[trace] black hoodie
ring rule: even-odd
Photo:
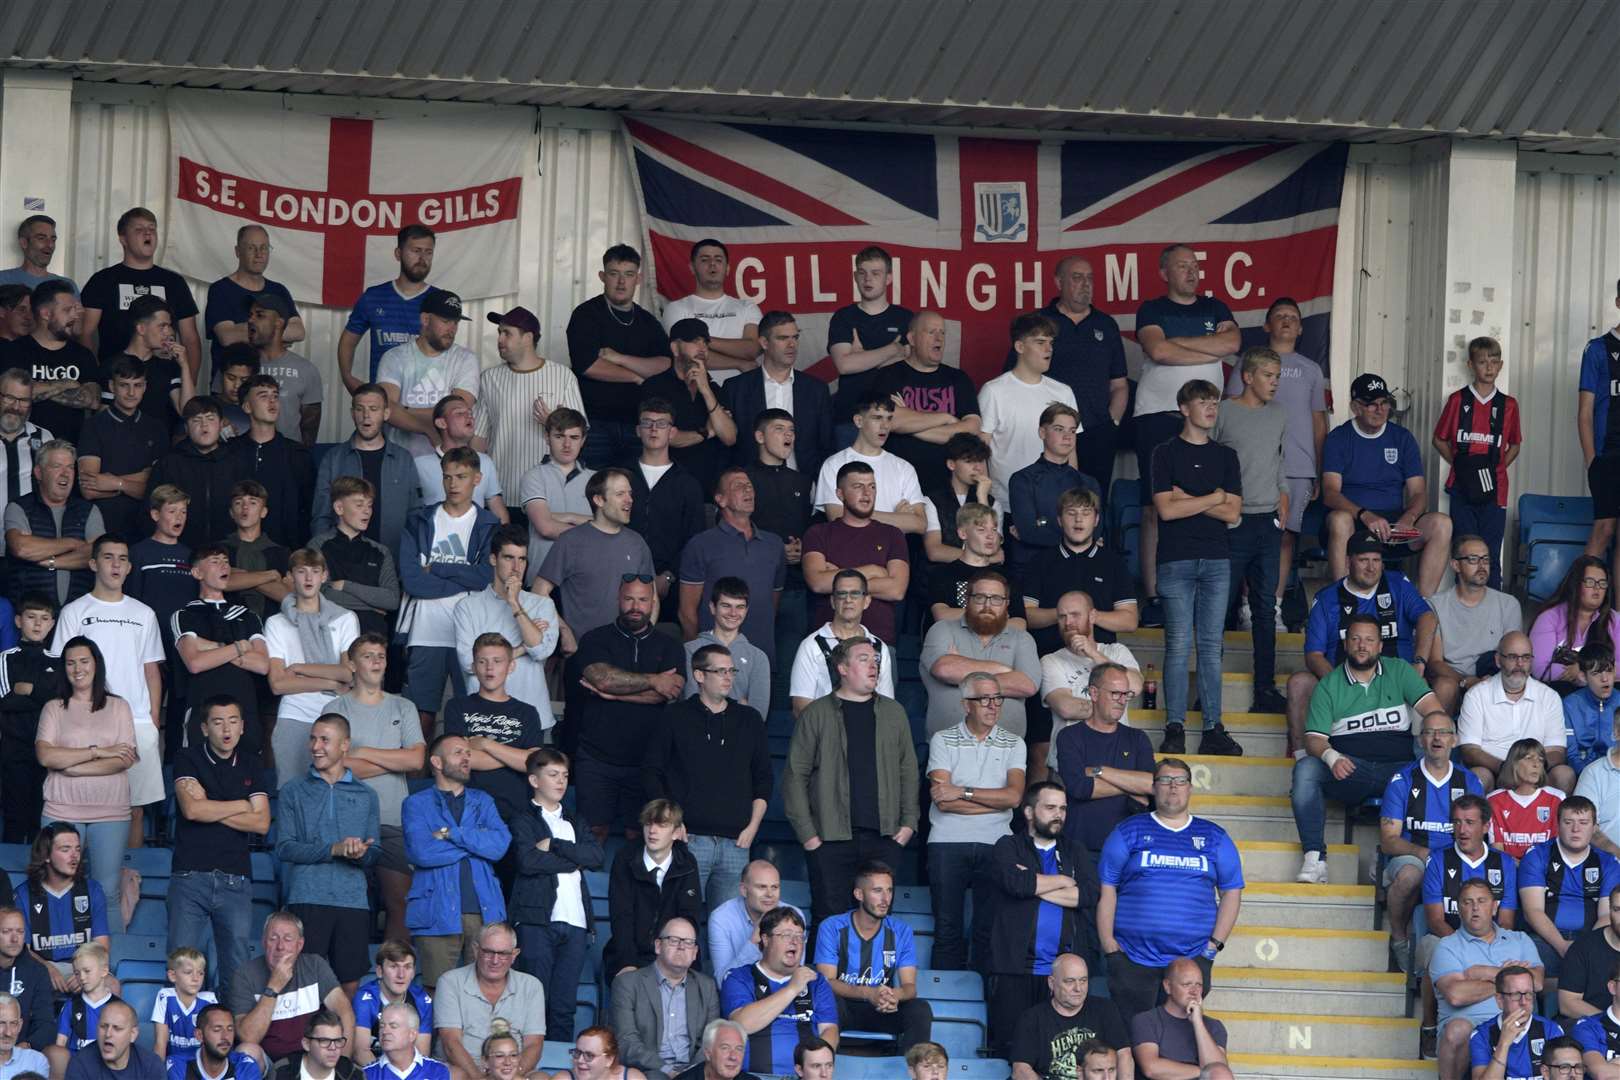
[[[186,493],[191,499],[186,525],[180,541],[194,551],[207,544],[220,542],[233,533],[235,527],[230,517],[231,490],[236,483],[249,477],[249,460],[220,442],[211,453],[203,453],[188,438],[159,460],[150,477],[148,490],[152,491],[162,484],[173,484]]]

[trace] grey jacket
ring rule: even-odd
[[[643,1070],[648,1076],[665,1075],[659,1051],[663,1038],[663,1009],[656,964],[648,965],[619,975],[614,979],[611,991],[613,1025],[620,1047],[619,1059],[621,1064]],[[694,969],[688,971],[685,981],[686,1026],[690,1044],[690,1063],[703,1060],[702,1036],[705,1026],[720,1016],[717,986],[713,978]]]
[[[380,540],[398,562],[401,540],[407,514],[421,504],[420,480],[413,458],[404,448],[391,441],[385,441],[381,469],[381,491],[377,492],[376,513],[380,515],[378,530]],[[330,491],[333,480],[338,476],[365,477],[352,435],[348,440],[333,447],[322,456],[318,472],[312,509],[311,533],[320,534],[335,528],[336,521],[331,504]]]
[[[847,738],[842,716],[842,700],[834,693],[813,702],[802,713],[794,729],[782,781],[784,809],[800,843],[816,836],[826,842],[852,839]],[[917,828],[919,817],[917,793],[919,781],[918,766],[909,721],[904,710],[894,699],[876,695],[875,713],[879,827],[881,834],[891,837],[903,827]]]

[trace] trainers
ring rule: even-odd
[[[1283,714],[1287,711],[1286,698],[1275,686],[1268,686],[1262,685],[1255,690],[1250,711],[1257,713],[1264,713]]]
[[[1420,1059],[1435,1059],[1437,1055],[1437,1027],[1422,1027],[1420,1031]]]
[[[1390,946],[1391,960],[1397,970],[1406,975],[1410,976],[1413,959],[1413,947],[1410,939],[1403,939],[1399,940],[1391,939]]]
[[[1139,626],[1146,628],[1155,628],[1164,626],[1162,606],[1158,597],[1147,597],[1139,608]]]
[[[1278,633],[1288,633],[1289,629],[1282,612],[1282,598],[1278,597],[1275,610],[1275,631]]]
[[[1328,880],[1328,866],[1326,861],[1320,853],[1315,851],[1305,852],[1300,870],[1296,877],[1297,883],[1312,884],[1326,884]]]
[[[1241,601],[1238,611],[1237,627],[1240,631],[1247,632],[1252,631],[1253,619],[1248,600],[1246,598]]]
[[[1186,747],[1184,727],[1179,725],[1167,725],[1159,748],[1159,753],[1167,755],[1177,755],[1186,753]]]
[[[1217,726],[1204,732],[1201,740],[1199,753],[1203,755],[1226,756],[1242,756],[1243,752],[1241,745],[1234,740],[1223,726]]]

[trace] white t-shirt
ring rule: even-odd
[[[1060,402],[1076,408],[1076,401],[1072,387],[1044,375],[1038,384],[1026,383],[1009,371],[989,381],[979,392],[981,432],[990,437],[991,451],[989,470],[994,497],[1001,506],[1009,505],[1008,482],[1013,473],[1033,463],[1044,452],[1039,430],[1039,417],[1049,405]]]
[[[276,613],[265,623],[265,638],[269,655],[289,666],[309,662],[304,653],[297,630],[284,615]],[[293,720],[311,725],[327,708],[337,695],[324,692],[307,692],[279,697],[278,721]],[[360,630],[356,614],[346,611],[330,624],[329,631],[337,654],[341,657],[359,635]]]
[[[829,456],[820,468],[812,502],[819,507],[829,504],[842,505],[837,492],[837,473],[849,461],[862,461],[872,467],[877,485],[874,509],[879,512],[890,512],[902,501],[920,505],[924,498],[915,469],[910,463],[890,452],[882,451],[876,458],[857,453],[852,446]]]
[[[153,724],[153,708],[145,675],[145,663],[164,661],[164,656],[157,618],[152,608],[140,601],[127,596],[115,603],[106,603],[88,593],[63,608],[57,621],[50,651],[50,656],[59,657],[66,642],[81,634],[95,642],[102,654],[108,691],[127,700],[135,724]]]
[[[421,485],[423,504],[430,505],[444,501],[442,469],[442,454],[433,449],[427,454],[416,456],[414,460]],[[504,495],[500,477],[496,464],[490,455],[479,452],[480,470],[480,481],[475,489],[472,501],[475,505],[488,507],[490,499]]]
[[[677,321],[686,318],[699,318],[705,323],[711,336],[721,338],[741,338],[745,327],[751,324],[757,327],[763,315],[756,304],[727,295],[712,299],[706,299],[694,293],[673,301],[664,308],[662,321],[666,334]],[[710,370],[710,378],[719,385],[739,373],[734,369]]]
[[[378,368],[377,383],[397,386],[402,406],[431,410],[443,397],[456,390],[463,390],[475,399],[480,387],[480,364],[475,354],[465,347],[454,343],[441,355],[430,357],[421,352],[414,339],[383,354]],[[433,452],[432,443],[422,434],[404,432],[390,425],[387,429],[389,439],[405,447],[413,457]]]
[[[552,921],[585,929],[587,925],[583,903],[582,873],[577,869],[556,875],[556,891],[551,917]],[[567,820],[560,806],[555,813],[541,807],[542,816],[554,839],[574,843],[577,839],[573,825]]]
[[[1094,664],[1089,658],[1079,655],[1065,647],[1041,657],[1042,679],[1039,693],[1043,703],[1048,695],[1059,689],[1066,690],[1077,697],[1085,694]],[[1099,643],[1098,650],[1110,661],[1132,670],[1140,670],[1139,663],[1126,645],[1115,643]],[[1047,762],[1050,768],[1057,768],[1057,736],[1065,728],[1080,721],[1065,720],[1053,714]],[[1128,709],[1121,719],[1121,723],[1129,726]]]
[[[832,625],[828,622],[801,642],[794,659],[790,677],[790,697],[802,697],[813,701],[832,693],[831,675],[826,660],[826,654],[815,639],[820,638],[830,647],[836,647],[839,640],[833,632]],[[889,646],[882,642],[863,625],[860,629],[863,635],[880,646],[880,674],[876,692],[880,696],[894,698],[894,654]]]
[[[649,490],[655,487],[663,477],[673,466],[673,462],[660,465],[649,465],[638,461],[637,465]]]
[[[454,648],[456,641],[453,613],[456,606],[466,593],[458,593],[445,597],[411,599],[412,610],[408,644],[412,646],[437,646]],[[433,521],[433,542],[425,557],[428,563],[451,563],[467,565],[471,533],[477,520],[477,508],[472,506],[459,518],[452,518],[441,504],[435,511]]]

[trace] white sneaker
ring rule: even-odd
[[[1238,614],[1238,628],[1242,631],[1246,632],[1252,630],[1252,615],[1248,600],[1245,598],[1240,602],[1240,606]]]
[[[1297,883],[1322,885],[1328,883],[1328,864],[1319,852],[1312,851],[1305,853],[1300,870],[1296,878]]]
[[[1282,612],[1282,598],[1276,598],[1276,605],[1274,609],[1275,615],[1275,630],[1279,633],[1288,633],[1288,627],[1284,619]]]

